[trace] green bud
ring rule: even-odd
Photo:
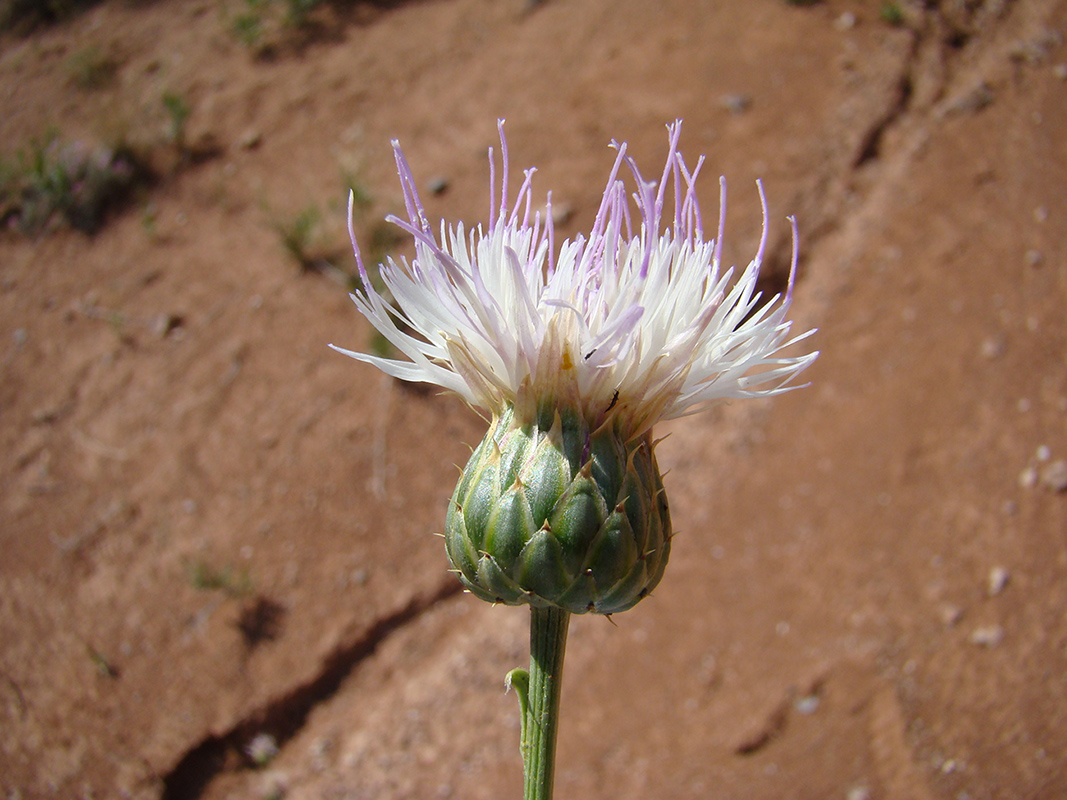
[[[448,558],[465,586],[483,600],[512,605],[555,606],[574,613],[615,613],[629,609],[652,591],[663,575],[669,555],[671,532],[669,509],[649,433],[625,442],[609,423],[595,430],[579,415],[562,416],[556,411],[544,412],[536,422],[519,421],[511,407],[497,417],[463,471],[449,505],[445,534]]]

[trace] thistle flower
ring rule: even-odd
[[[363,289],[351,297],[370,322],[407,360],[399,360],[334,348],[402,380],[436,384],[493,415],[491,429],[467,465],[450,504],[446,536],[450,560],[469,589],[487,600],[611,613],[634,605],[660,580],[669,552],[670,520],[650,432],[657,421],[694,413],[723,399],[765,397],[781,394],[818,353],[783,357],[781,351],[812,332],[790,338],[789,308],[796,270],[796,225],[792,218],[794,247],[787,292],[761,305],[756,284],[767,240],[766,201],[759,187],[765,225],[756,257],[740,274],[720,268],[726,185],[720,180],[720,211],[716,238],[706,241],[695,186],[703,158],[690,170],[678,150],[681,122],[670,124],[668,156],[658,183],[645,180],[624,144],[611,142],[617,153],[591,232],[555,246],[550,194],[544,212],[535,209],[530,168],[512,205],[508,203],[509,163],[503,123],[499,123],[502,171],[499,205],[495,197],[495,160],[490,148],[490,220],[486,229],[442,226],[436,237],[418,196],[413,175],[397,141],[392,142],[408,219],[388,218],[414,238],[415,258],[381,264],[380,274],[391,301],[373,288],[352,234]],[[632,208],[620,174],[625,166],[635,181]],[[668,198],[673,203],[673,219],[663,217]]]

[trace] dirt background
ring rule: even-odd
[[[358,222],[364,237],[400,202],[388,141],[400,138],[434,216],[477,223],[488,216],[487,148],[504,116],[514,168],[537,165],[536,188],[567,209],[563,235],[588,229],[613,157],[607,142],[626,139],[646,173],[656,173],[666,150],[665,123],[683,117],[682,151],[705,154],[704,213],[716,206],[718,173],[731,185],[726,260],[747,264],[760,235],[755,178],[764,179],[773,223],[768,289],[780,285],[788,254],[787,214],[798,216],[803,251],[793,316],[822,352],[806,388],[771,402],[739,403],[657,429],[676,529],[673,559],[657,594],[623,616],[574,619],[565,677],[557,797],[628,798],[1064,798],[1067,790],[1067,532],[1067,290],[1067,3],[1036,0],[902,4],[899,25],[873,0],[710,2],[442,0],[321,5],[299,31],[268,27],[254,48],[234,35],[238,16],[253,6],[208,0],[108,1],[27,35],[0,35],[0,137],[5,157],[52,125],[68,138],[161,141],[168,119],[160,98],[174,93],[189,107],[184,156],[155,148],[157,179],[92,237],[61,227],[45,235],[0,234],[0,784],[4,798],[495,798],[520,796],[517,701],[503,692],[503,674],[527,659],[525,610],[487,605],[459,592],[437,537],[456,473],[485,424],[456,399],[403,387],[325,346],[370,347],[371,334],[334,276],[353,267],[343,232],[344,175],[356,175],[372,200]],[[277,228],[313,204],[321,210],[309,271],[285,253]],[[77,77],[87,49],[112,65],[95,88]],[[260,733],[279,748],[261,767],[247,753]]]

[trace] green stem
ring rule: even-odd
[[[512,683],[520,694],[520,709],[523,714],[521,744],[524,766],[524,800],[552,800],[556,742],[559,713],[561,680],[570,613],[564,610],[552,607],[547,609],[531,608],[531,663],[528,678],[528,688],[524,686],[526,675],[514,675],[521,680]]]

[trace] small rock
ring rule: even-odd
[[[995,566],[990,571],[988,578],[988,592],[990,596],[995,596],[1001,593],[1008,583],[1010,576],[1008,570],[1001,566]]]
[[[1067,63],[1062,63],[1054,66],[1052,71],[1054,76],[1061,81],[1067,81]]]
[[[992,104],[994,97],[992,89],[984,80],[980,82],[949,105],[950,112],[965,113],[972,113],[977,112]]]
[[[847,31],[853,29],[857,23],[857,19],[854,13],[847,11],[837,17],[834,22],[834,27],[839,31]]]
[[[151,331],[156,337],[161,339],[166,338],[169,334],[182,325],[183,320],[180,314],[169,313],[162,313],[153,316],[148,324]]]
[[[814,713],[818,708],[820,700],[818,695],[814,694],[810,694],[796,699],[794,703],[794,707],[797,712],[803,715],[809,715]]]
[[[573,217],[573,208],[569,203],[561,202],[552,205],[551,210],[553,225],[562,225],[568,222]]]
[[[1036,467],[1032,466],[1028,466],[1021,471],[1018,480],[1020,488],[1028,489],[1033,488],[1037,484],[1039,476]]]
[[[856,785],[848,789],[846,796],[846,800],[870,800],[871,794],[869,788],[864,785]]]
[[[1026,254],[1026,263],[1031,267],[1036,267],[1040,266],[1043,260],[1043,256],[1041,252],[1034,249],[1029,249]]]
[[[1003,639],[1004,635],[1004,631],[1002,627],[998,625],[991,625],[979,627],[972,631],[969,640],[973,644],[989,648],[996,647]]]
[[[1063,37],[1058,31],[1051,29],[1046,29],[1030,39],[1016,41],[1009,50],[1009,56],[1012,60],[1024,62],[1032,66],[1038,66],[1046,60],[1051,49],[1062,44]]]
[[[1067,491],[1067,460],[1060,459],[1049,464],[1041,471],[1040,477],[1043,484],[1054,491],[1059,492]]]
[[[262,132],[254,128],[248,128],[238,138],[236,143],[239,148],[245,150],[252,150],[257,148],[262,142]]]
[[[749,95],[738,93],[732,93],[723,96],[721,100],[722,106],[732,113],[736,114],[740,114],[748,110],[752,104],[752,99]]]
[[[1036,451],[1036,459],[1041,462],[1047,462],[1051,457],[1051,448],[1047,445],[1040,445]]]
[[[981,355],[988,359],[993,359],[1003,354],[1005,347],[1004,338],[997,336],[986,338],[982,343],[981,348]]]
[[[962,609],[957,605],[949,603],[944,603],[939,607],[938,612],[942,623],[947,627],[953,627],[958,623],[963,613]]]
[[[443,195],[448,189],[450,185],[450,180],[444,176],[438,176],[433,178],[428,182],[427,187],[428,190],[431,195],[438,196]]]
[[[31,418],[34,424],[50,424],[56,421],[62,414],[64,408],[60,405],[54,405],[52,406],[47,406],[35,409],[31,414]]]

